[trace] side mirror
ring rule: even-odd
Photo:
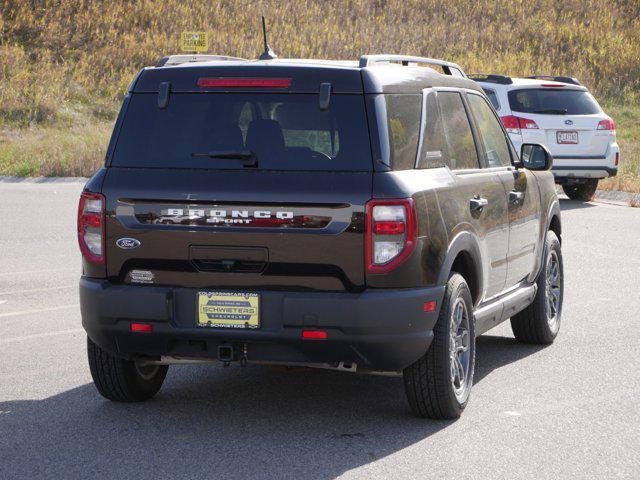
[[[522,144],[520,158],[521,166],[530,170],[539,171],[550,170],[553,163],[553,158],[550,152],[544,145],[538,144],[526,144]]]

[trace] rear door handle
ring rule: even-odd
[[[488,205],[488,200],[485,198],[479,197],[475,197],[471,199],[470,200],[470,209],[474,212],[481,212],[484,208],[484,207]]]
[[[511,204],[518,205],[521,203],[524,197],[524,192],[514,191],[510,191],[509,194],[509,201]]]

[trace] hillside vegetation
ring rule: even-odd
[[[178,53],[179,33],[185,30],[207,30],[212,52],[255,59],[261,48],[260,14],[268,15],[270,43],[280,57],[305,57],[355,59],[365,53],[405,53],[450,59],[461,64],[469,72],[492,72],[516,75],[553,73],[576,76],[590,88],[617,122],[623,144],[624,174],[615,184],[626,188],[638,181],[640,149],[640,110],[636,104],[640,98],[640,3],[636,0],[601,1],[591,0],[512,0],[506,3],[483,0],[437,1],[433,0],[271,1],[160,1],[0,0],[0,174],[35,175],[89,175],[102,161],[107,139],[124,91],[136,72],[143,66],[154,64],[163,54]]]

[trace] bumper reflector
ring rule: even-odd
[[[153,330],[153,326],[151,324],[135,323],[131,323],[130,328],[132,332],[150,332]]]
[[[318,340],[322,340],[327,339],[327,332],[325,331],[306,330],[302,332],[302,339]]]
[[[423,306],[424,312],[433,312],[435,309],[436,305],[436,301],[428,301],[430,302],[425,302]]]

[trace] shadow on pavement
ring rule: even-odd
[[[593,208],[597,206],[594,203],[568,199],[562,198],[559,199],[561,211],[569,210],[582,209]]]
[[[212,366],[172,367],[162,390],[154,400],[139,404],[116,404],[102,399],[90,383],[42,400],[0,403],[0,477],[4,479],[19,478],[237,478],[272,478],[329,479],[403,449],[453,425],[449,422],[438,422],[413,418],[406,403],[401,378],[365,376],[317,370],[298,372],[274,371],[264,366],[230,367]],[[477,383],[495,369],[535,353],[537,348],[519,345],[509,338],[485,336],[478,340]]]

